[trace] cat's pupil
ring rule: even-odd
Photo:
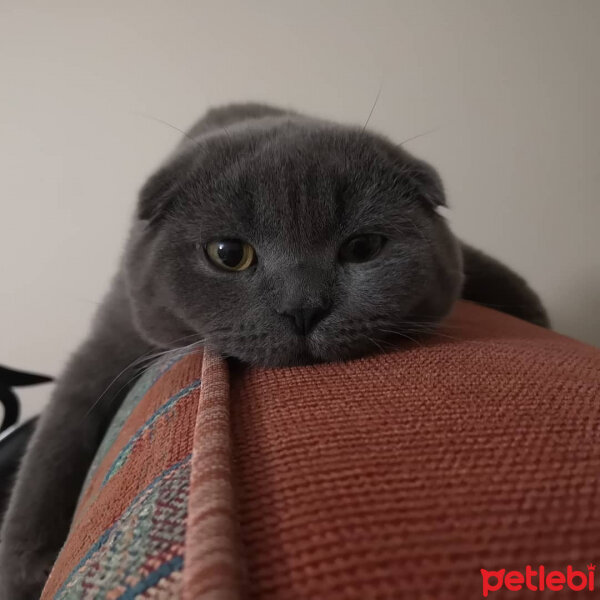
[[[372,244],[370,241],[363,238],[360,238],[353,241],[352,248],[352,253],[354,257],[358,260],[363,260],[367,259],[370,255],[372,251]]]
[[[234,268],[240,264],[244,257],[244,246],[243,242],[231,240],[232,241],[223,241],[218,243],[217,250],[217,255],[224,265]]]

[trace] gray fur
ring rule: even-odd
[[[0,600],[28,600],[37,598],[49,569],[66,536],[80,487],[102,436],[120,401],[112,391],[89,410],[106,390],[119,390],[132,377],[127,367],[142,354],[199,340],[219,353],[253,365],[274,366],[340,360],[362,356],[434,327],[449,311],[464,285],[468,298],[501,306],[504,310],[546,325],[545,311],[526,283],[504,266],[458,242],[436,209],[445,202],[441,181],[432,168],[380,136],[270,107],[251,104],[213,109],[192,128],[178,148],[144,186],[121,268],[100,310],[90,335],[69,363],[40,422],[23,463],[1,533],[0,562]],[[259,259],[254,267],[239,273],[219,271],[206,259],[203,244],[221,238],[240,238],[254,245]],[[337,259],[341,243],[359,232],[383,234],[388,240],[380,255],[370,262],[343,264]],[[303,308],[328,307],[310,334],[299,336],[284,312],[289,305]],[[489,280],[502,282],[488,294]]]

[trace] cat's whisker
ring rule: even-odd
[[[385,351],[382,345],[374,338],[365,334],[362,336],[364,337],[378,348],[382,353],[385,352]]]
[[[113,379],[102,393],[93,403],[82,417],[82,422],[90,415],[106,395],[112,386],[129,370],[146,361],[150,362],[164,355],[176,352],[183,352],[201,344],[205,340],[201,339],[186,346],[170,349],[155,353],[146,353],[137,358],[120,371],[117,376]],[[132,378],[117,390],[115,397],[132,381],[136,378],[140,376],[140,372],[136,372]],[[183,336],[185,337],[175,339],[170,343],[174,343],[193,336]],[[150,367],[147,364],[146,368]]]
[[[194,143],[195,145],[200,143],[199,140],[192,137],[186,132],[178,127],[167,121],[154,116],[139,112],[134,111],[133,114],[162,124],[169,127],[174,130],[182,134],[186,138],[190,141]]]
[[[404,327],[400,330],[391,330],[381,329],[381,331],[385,331],[393,334],[397,334],[399,335],[407,333],[414,333],[418,335],[424,335],[428,337],[437,337],[451,340],[456,341],[460,339],[460,338],[444,333],[435,328],[420,327],[410,328],[404,328]]]
[[[408,335],[403,331],[393,330],[384,329],[380,329],[380,331],[405,338],[415,343],[420,346],[423,344],[416,339]]]
[[[362,129],[362,133],[364,133],[372,116],[377,105],[383,88],[383,81],[382,81],[379,88],[376,96],[370,111],[367,119]]]
[[[394,322],[394,324],[406,325],[421,326],[446,326],[446,320],[440,320],[439,315],[420,315],[421,320],[399,320]],[[388,322],[392,323],[388,316],[387,318]],[[382,317],[383,320],[387,317]],[[456,324],[454,327],[458,327]]]
[[[435,337],[439,337],[450,340],[455,341],[461,340],[460,339],[459,337],[453,336],[435,330],[430,332],[429,331],[429,335]]]
[[[409,330],[415,333],[424,335],[428,337],[438,337],[450,339],[455,340],[460,339],[441,332],[437,329],[433,328],[429,329],[425,328]]]
[[[438,126],[436,127],[419,134],[413,136],[406,139],[401,142],[396,144],[397,147],[400,147],[412,141],[417,139],[431,134],[441,129],[441,128],[442,127]]]
[[[119,394],[136,379],[142,376],[150,367],[150,365],[146,365],[141,371],[136,371],[115,393],[112,397],[109,397],[109,405],[111,405],[114,400],[119,397]],[[99,403],[104,395],[104,393],[92,405],[84,415],[81,420],[82,424],[86,419],[93,411]]]

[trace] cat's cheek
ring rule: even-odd
[[[180,340],[186,339],[190,339],[196,332],[190,327],[166,309],[161,307],[154,308],[142,305],[140,310],[134,312],[133,320],[136,329],[143,339],[156,346],[164,348],[171,348],[180,345]]]

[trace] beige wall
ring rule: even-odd
[[[138,187],[178,138],[177,132],[143,114],[187,128],[207,106],[234,100],[263,100],[354,123],[365,122],[381,83],[383,90],[369,125],[399,141],[434,129],[406,146],[436,165],[446,183],[456,232],[520,270],[544,297],[557,330],[600,345],[600,166],[600,3],[596,0],[448,0],[244,2],[166,1],[85,2],[56,0],[40,2],[0,1],[0,362],[55,373],[84,333],[117,261]],[[43,389],[28,398],[45,398]]]

